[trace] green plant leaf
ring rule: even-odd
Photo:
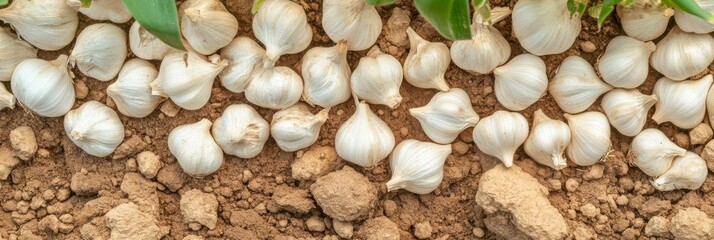
[[[468,0],[414,0],[417,9],[424,18],[444,37],[451,40],[466,40],[471,39],[471,31],[470,27],[471,21],[470,17],[469,2]]]
[[[252,15],[257,13],[259,9],[262,5],[264,1],[265,0],[254,0],[253,3],[251,10]]]
[[[373,6],[380,6],[387,5],[391,4],[395,2],[395,0],[365,0],[366,3]]]
[[[472,4],[476,10],[477,9],[478,9],[488,4],[488,1],[486,0],[473,0]]]
[[[0,6],[4,6],[8,4],[8,0],[0,0]]]
[[[179,50],[186,50],[182,42],[181,34],[178,19],[177,9],[175,0],[123,0],[125,4],[131,13],[135,20],[139,22],[143,28],[154,35],[168,45]]]
[[[472,4],[474,8],[474,11],[478,13],[482,18],[484,22],[490,22],[491,20],[491,11],[490,4],[485,0],[473,0]]]
[[[693,0],[662,0],[662,3],[666,6],[682,10],[688,13],[699,17],[712,24],[714,24],[714,15],[707,11],[703,9]]]
[[[589,2],[589,0],[567,0],[567,5],[568,9],[571,14],[572,15],[583,16],[584,13]]]
[[[600,29],[606,18],[610,16],[610,15],[613,11],[616,5],[622,2],[624,0],[604,0],[601,4],[597,4],[601,7],[599,7],[599,12],[597,13],[597,17],[598,29]]]
[[[80,0],[81,3],[83,8],[89,8],[91,6],[92,0]]]

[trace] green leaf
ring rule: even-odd
[[[123,0],[125,4],[131,13],[135,20],[139,22],[143,28],[158,38],[171,47],[181,50],[186,50],[182,42],[181,34],[178,19],[178,15],[175,0]]]
[[[472,4],[474,8],[474,11],[478,13],[482,18],[484,23],[485,22],[490,22],[491,20],[491,11],[490,4],[485,0],[473,0]]]
[[[89,8],[91,6],[92,0],[80,0],[81,3],[83,8]]]
[[[4,6],[8,4],[8,0],[0,0],[0,6]]]
[[[711,13],[703,9],[693,0],[662,0],[662,3],[666,6],[682,10],[688,13],[699,17],[712,24],[714,24],[714,15]]]
[[[365,0],[366,3],[373,6],[380,6],[387,5],[391,4],[395,2],[395,0]]]
[[[584,13],[588,4],[589,0],[567,0],[567,5],[568,9],[571,14],[572,15],[583,16]]]
[[[488,4],[488,1],[486,0],[473,0],[472,4],[476,10],[477,9],[478,9]]]
[[[471,39],[469,0],[414,0],[417,9],[424,18],[444,37],[451,40],[466,40]]]
[[[252,15],[257,13],[259,9],[262,5],[264,1],[265,0],[254,0],[251,10]]]
[[[613,11],[616,5],[622,2],[624,0],[604,0],[600,5],[599,13],[597,14],[598,18],[597,16],[598,29],[600,29],[606,18],[610,16],[610,15]]]

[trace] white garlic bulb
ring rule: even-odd
[[[566,152],[569,159],[579,166],[589,166],[604,160],[611,148],[612,144],[610,138],[611,134],[610,125],[606,116],[600,112],[592,111],[574,115],[565,114],[571,134],[571,141],[566,149]]]
[[[687,151],[669,140],[660,130],[654,128],[650,128],[641,131],[632,141],[630,148],[627,154],[627,160],[632,164],[638,167],[643,172],[649,176],[654,177],[660,176],[670,169],[673,159],[678,156],[684,156]]]
[[[353,115],[346,121],[339,128],[335,138],[335,148],[339,157],[354,164],[364,167],[370,167],[376,165],[383,159],[387,157],[395,146],[395,139],[392,131],[387,124],[371,111],[368,104],[364,102],[359,103],[356,97],[355,100],[356,109]]]
[[[73,67],[76,65],[81,72],[88,76],[101,81],[108,81],[114,78],[120,70],[127,54],[126,33],[121,29],[115,25],[103,23],[97,23],[89,26],[83,29],[78,36],[73,50],[70,56],[70,63]]]
[[[706,103],[706,110],[708,114],[708,118],[710,123],[710,126],[714,126],[714,85],[711,86],[713,87],[710,87],[707,94]]]
[[[225,60],[221,60],[217,54],[210,57],[210,62],[205,59],[196,53],[192,52],[185,53],[176,51],[167,54],[161,63],[159,74],[156,79],[151,83],[152,91],[152,95],[167,96],[177,105],[188,110],[195,110],[204,106],[209,100],[212,89],[213,82],[216,77],[229,63]]]
[[[437,143],[444,144],[448,144],[454,141],[459,134],[466,128],[475,126],[479,119],[479,117],[473,109],[468,95],[464,90],[457,88],[452,88],[445,92],[439,92],[434,95],[427,105],[421,107],[409,109],[409,113],[418,120],[426,135],[432,140]]]
[[[125,136],[123,125],[115,111],[99,102],[95,101],[90,101],[83,104],[78,108],[70,111],[64,116],[64,129],[71,141],[87,153],[93,156],[100,157],[104,157],[110,155],[122,142]]]
[[[686,189],[695,190],[702,186],[706,179],[708,174],[708,170],[706,162],[698,155],[692,152],[688,152],[683,156],[675,157],[669,169],[663,174],[651,182],[655,189],[662,191],[669,191],[681,189]]]
[[[329,108],[321,110],[318,114],[314,115],[310,112],[306,104],[298,103],[297,104],[277,112],[273,116],[270,126],[270,131],[277,144],[283,151],[292,152],[308,147],[317,141],[321,127],[328,119]]]
[[[533,125],[530,133],[523,146],[526,153],[534,160],[539,163],[557,170],[567,167],[566,158],[563,154],[571,139],[571,134],[568,125],[561,121],[552,119],[545,115],[540,108],[534,113],[533,120]]]
[[[601,80],[591,65],[584,59],[578,56],[568,56],[561,64],[557,70],[555,75],[548,87],[548,91],[563,111],[570,113],[576,113],[584,111],[592,105],[600,96],[614,88]]]
[[[484,22],[482,17],[477,10],[473,17],[473,23],[471,26],[472,39],[468,40],[458,40],[453,42],[450,53],[453,61],[458,67],[465,70],[483,74],[487,74],[497,67],[507,62],[511,54],[511,49],[509,43],[497,29],[492,25],[511,14],[510,9],[499,7],[492,9],[491,22]]]
[[[635,88],[642,84],[646,79],[649,71],[649,56],[654,52],[656,47],[654,43],[650,42],[643,42],[631,37],[623,36],[618,36],[609,42],[605,52],[600,59],[597,66],[600,74],[605,82],[615,87],[624,88]]]
[[[678,81],[670,80],[665,77],[661,78],[656,82],[653,92],[659,99],[656,104],[656,109],[652,119],[659,124],[666,122],[670,122],[679,128],[690,129],[701,123],[705,115],[707,96],[709,90],[714,80],[711,73],[698,80]]]
[[[142,118],[152,113],[161,100],[161,97],[152,95],[152,90],[150,84],[158,76],[158,72],[152,64],[142,59],[135,58],[126,62],[119,73],[117,80],[107,87],[107,94],[115,103],[119,112],[129,117]]]
[[[710,33],[714,30],[714,25],[704,20],[699,17],[692,15],[681,10],[675,10],[674,14],[675,22],[683,31],[697,33],[701,34]],[[698,5],[704,10],[711,13],[714,12],[714,2],[706,0],[693,0]]]
[[[347,41],[349,46],[348,49],[354,51],[359,51],[364,50],[374,45],[378,37],[382,30],[382,20],[374,6],[368,4],[362,0],[324,0],[322,7],[323,11],[322,16],[322,26],[329,38],[336,42],[343,40]]]
[[[451,61],[449,53],[449,49],[445,44],[438,42],[430,42],[422,38],[409,26],[407,33],[410,43],[410,49],[403,66],[404,72],[404,78],[411,84],[420,88],[431,88],[446,91],[449,89],[444,76]]]
[[[296,72],[288,67],[278,66],[279,67],[270,68],[263,70],[259,75],[252,79],[245,91],[245,96],[248,101],[261,107],[273,109],[284,109],[298,102],[303,90],[303,85],[302,80]]]
[[[637,135],[645,125],[648,111],[658,100],[657,95],[645,95],[636,90],[615,89],[607,93],[601,101],[601,105],[612,126],[622,134],[631,137]]]
[[[252,25],[253,31],[257,39],[262,42],[266,49],[266,56],[269,63],[267,67],[271,67],[281,55],[299,53],[308,47],[312,39],[312,29],[307,21],[307,17],[303,7],[296,3],[286,0],[266,0],[260,8],[253,18]]]
[[[304,87],[303,96],[306,102],[323,107],[328,108],[344,102],[350,98],[351,94],[350,82],[351,72],[347,59],[347,43],[342,41],[332,47],[315,47],[307,51],[303,57],[302,62],[302,74],[304,82]]]
[[[235,104],[226,108],[220,118],[216,119],[212,127],[212,133],[216,142],[226,154],[233,155],[243,159],[252,158],[258,155],[262,150],[269,136],[269,125],[267,121],[263,119],[259,113],[255,111],[252,107],[246,104]]]
[[[10,80],[13,72],[17,65],[24,60],[37,57],[37,50],[32,47],[29,43],[19,39],[12,33],[5,29],[0,29],[0,82]]]
[[[182,34],[190,46],[197,52],[206,55],[211,54],[230,43],[236,35],[238,30],[239,25],[235,16],[229,12],[223,4],[217,0],[187,0],[182,3],[179,10],[180,25]]]
[[[132,25],[129,31],[129,45],[132,52],[138,57],[147,60],[159,60],[163,59],[166,54],[171,50],[171,48],[154,35],[147,31],[136,21]]]
[[[643,5],[635,3],[631,6],[627,7],[618,4],[616,11],[623,29],[628,36],[635,38],[641,41],[650,41],[655,39],[662,35],[666,31],[668,23],[674,13],[672,9],[651,5]]]
[[[714,60],[714,38],[708,34],[699,34],[683,32],[679,27],[675,26],[664,38],[657,43],[657,48],[651,57],[651,63],[653,68],[667,77],[673,80],[683,80],[700,73],[705,70]]]
[[[442,145],[429,142],[423,142],[411,139],[406,139],[396,146],[390,157],[390,168],[392,175],[389,181],[386,183],[387,191],[392,191],[402,189],[418,194],[427,194],[435,190],[443,180],[443,169],[445,161],[452,151],[451,145]]]
[[[557,0],[518,0],[514,6],[512,15],[513,31],[521,46],[529,52],[538,56],[562,53],[571,47],[578,35],[581,29],[581,21],[580,16],[574,15],[569,12],[567,6],[567,1]]]
[[[8,92],[4,85],[5,84],[0,83],[0,110],[2,110],[6,108],[14,109],[15,103],[15,99],[14,95],[11,94],[13,93]]]
[[[515,151],[527,139],[529,131],[528,123],[524,116],[516,112],[509,112],[500,110],[480,120],[474,129],[473,134],[474,141],[479,149],[484,153],[497,158],[507,167],[511,167],[513,163]]]
[[[369,52],[367,56],[361,58],[357,67],[352,74],[351,79],[352,90],[359,98],[367,101],[368,103],[385,105],[393,109],[397,107],[401,102],[402,98],[399,92],[403,77],[402,67],[399,61],[394,57],[388,54],[384,54],[376,47]]]
[[[63,115],[71,109],[75,100],[75,94],[72,77],[67,67],[69,59],[67,55],[60,55],[58,58],[50,62],[40,59],[27,59],[18,64],[13,73],[11,81],[11,88],[13,93],[19,102],[34,112],[45,117],[58,117]]]
[[[261,71],[265,52],[255,41],[247,37],[237,37],[225,47],[221,51],[221,57],[229,61],[229,65],[218,75],[222,85],[231,92],[238,93],[244,92],[252,78]]]
[[[178,126],[171,131],[168,137],[168,146],[170,151],[175,157],[182,169],[187,173],[194,176],[203,176],[208,175],[218,170],[223,162],[223,153],[221,147],[215,141],[211,135],[210,130],[212,124],[210,120],[204,118],[199,122]]]
[[[539,57],[529,54],[522,54],[515,57],[508,63],[493,70],[495,78],[494,89],[498,102],[508,109],[515,111],[523,110],[537,101],[544,95],[548,86],[548,79],[546,73],[546,66],[543,60]]]
[[[15,0],[7,7],[0,10],[0,20],[11,25],[23,39],[39,49],[50,51],[58,50],[70,44],[74,38],[78,25],[79,20],[76,12],[62,0],[45,0],[41,1],[31,0]]]
[[[88,8],[82,7],[81,0],[66,0],[66,3],[76,9],[80,12],[92,19],[101,21],[106,20],[111,21],[115,23],[124,23],[130,20],[132,16],[128,9],[124,4],[123,1],[109,0],[92,0],[90,5]]]

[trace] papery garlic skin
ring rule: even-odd
[[[478,122],[473,132],[473,139],[479,149],[483,152],[489,155],[497,158],[507,167],[512,167],[515,152],[520,145],[524,143],[528,136],[529,130],[528,123],[524,116],[519,113],[499,110],[494,113],[490,116],[485,117]]]
[[[297,104],[277,112],[273,116],[270,126],[270,131],[277,144],[283,151],[292,152],[309,147],[317,141],[321,127],[328,119],[329,108],[323,109],[317,114],[313,115],[309,110],[306,104],[298,103]]]
[[[683,80],[700,73],[705,70],[714,60],[714,38],[708,34],[699,34],[683,32],[679,27],[675,26],[664,38],[657,43],[657,48],[651,56],[651,63],[653,68],[668,78],[675,80]]]
[[[70,44],[74,38],[78,25],[79,20],[76,11],[66,4],[64,0],[45,0],[41,1],[27,0],[15,0],[7,7],[0,10],[0,20],[11,25],[23,39],[39,49],[50,51],[58,50]]]
[[[127,35],[122,29],[112,24],[98,23],[89,26],[83,29],[78,36],[73,50],[70,56],[70,63],[73,67],[76,65],[81,72],[88,76],[101,81],[108,81],[114,78],[120,70],[127,54],[127,47],[126,43]]]
[[[624,88],[635,88],[639,86],[646,80],[649,70],[649,56],[654,52],[656,47],[654,43],[650,42],[643,42],[631,37],[623,36],[618,36],[609,42],[605,52],[598,62],[598,70],[604,81],[615,87]]]
[[[63,115],[71,109],[75,100],[75,92],[72,78],[67,68],[68,60],[68,55],[60,55],[58,58],[50,62],[40,59],[27,59],[18,64],[12,76],[11,85],[12,92],[20,103],[34,112],[41,116],[48,117],[58,117]]]
[[[67,4],[75,8],[80,12],[92,19],[101,21],[106,20],[111,21],[115,23],[124,23],[130,20],[132,16],[128,9],[124,4],[123,1],[109,0],[92,0],[90,5],[88,8],[82,7],[82,4],[80,0],[66,0]]]
[[[152,95],[165,96],[170,97],[172,101],[182,108],[189,110],[195,110],[204,106],[209,100],[214,79],[228,64],[227,60],[222,60],[216,55],[211,56],[210,62],[194,52],[189,51],[188,53],[180,52],[171,52],[162,60],[158,77],[151,83],[152,91]],[[184,61],[185,54],[188,55]]]
[[[245,37],[237,37],[221,50],[221,58],[228,60],[229,64],[218,76],[222,85],[231,92],[238,93],[244,92],[253,76],[261,71],[264,57],[265,57],[265,50],[252,39]]]
[[[247,104],[234,104],[225,109],[221,117],[216,119],[212,127],[212,135],[216,142],[226,154],[233,155],[244,159],[256,157],[262,150],[269,137],[270,131],[268,122],[262,118],[260,114]]]
[[[566,159],[564,156],[564,152],[571,139],[571,134],[568,125],[561,121],[552,119],[545,115],[540,108],[534,113],[532,130],[524,143],[524,149],[527,154],[537,162],[557,170],[567,167]]]
[[[187,173],[193,176],[203,176],[208,175],[218,170],[223,162],[223,152],[221,148],[215,141],[211,135],[210,130],[212,124],[210,120],[204,118],[199,122],[178,126],[171,131],[168,137],[168,146],[170,151],[176,158],[182,169]]]
[[[674,15],[675,21],[677,24],[683,31],[697,33],[701,34],[710,33],[714,31],[714,25],[704,20],[699,17],[692,15],[681,10],[675,10]],[[710,13],[714,12],[714,2],[706,0],[694,0],[695,3],[704,10]]]
[[[660,176],[670,169],[673,159],[678,156],[684,156],[687,151],[669,140],[660,130],[654,128],[650,128],[644,130],[638,134],[633,139],[626,157],[629,162],[637,167],[642,171],[649,176],[654,177]]]
[[[115,111],[99,102],[95,101],[90,101],[83,104],[78,108],[70,111],[64,116],[64,130],[72,142],[90,155],[98,157],[104,157],[110,155],[122,142],[124,138],[124,128],[122,123]]]
[[[571,141],[566,149],[566,153],[569,159],[579,166],[589,166],[604,160],[611,148],[612,144],[610,138],[611,134],[610,125],[606,116],[600,112],[594,111],[574,115],[564,114],[567,121],[571,135]]]
[[[656,104],[656,110],[652,118],[656,123],[670,122],[679,128],[690,129],[701,123],[705,116],[707,95],[714,80],[713,76],[709,74],[698,80],[676,81],[670,80],[665,77],[661,78],[656,82],[653,92],[659,99]]]
[[[375,44],[378,37],[382,30],[382,20],[374,6],[372,6],[361,0],[324,0],[322,7],[322,26],[329,38],[336,42],[344,40],[348,42],[348,50],[357,51],[365,50]]]
[[[303,96],[306,102],[326,108],[332,107],[346,101],[350,98],[351,94],[350,82],[351,72],[347,59],[347,43],[343,41],[332,47],[315,47],[307,51],[303,57],[302,62],[302,73],[304,84]]]
[[[572,15],[568,10],[567,5],[567,1],[555,0],[518,0],[514,6],[512,15],[513,31],[521,46],[529,52],[538,56],[562,53],[571,47],[578,35],[581,29],[581,21],[580,16]]]
[[[645,125],[648,111],[658,100],[657,95],[645,95],[636,90],[615,89],[607,93],[601,101],[601,105],[612,126],[622,134],[631,137],[637,135]]]
[[[149,32],[144,29],[136,20],[132,25],[129,31],[129,45],[131,50],[136,56],[145,60],[159,60],[163,59],[166,54],[172,49],[155,36]]]
[[[548,85],[548,79],[546,73],[546,66],[543,60],[539,57],[529,54],[522,54],[515,57],[508,63],[493,70],[495,78],[494,89],[497,99],[502,105],[510,110],[519,111],[528,107],[540,99],[546,92]]]
[[[658,6],[633,4],[632,6],[626,7],[618,4],[616,11],[623,29],[627,35],[641,41],[650,41],[655,39],[662,35],[666,31],[668,23],[674,13],[671,9]]]
[[[651,182],[655,189],[662,191],[669,191],[681,189],[686,189],[695,190],[702,186],[705,181],[708,174],[708,170],[706,162],[701,157],[694,153],[689,151],[683,156],[675,157],[669,170]]]
[[[392,131],[387,124],[371,111],[368,104],[363,102],[359,103],[355,97],[356,110],[352,116],[339,127],[335,139],[335,148],[339,157],[354,164],[364,167],[371,167],[377,164],[383,159],[387,157],[395,146],[395,139]]]
[[[135,58],[126,62],[119,73],[117,80],[107,87],[107,94],[115,103],[119,112],[129,117],[140,118],[144,117],[152,113],[161,100],[161,97],[157,96],[151,94],[152,90],[150,84],[158,76],[158,72],[152,64],[142,59]]]
[[[569,113],[576,113],[584,111],[588,108],[603,94],[613,89],[613,87],[607,84],[600,79],[591,65],[584,59],[578,56],[569,56],[562,62],[548,87],[548,91],[562,110]]]
[[[714,85],[712,85],[709,89],[707,94],[706,103],[706,110],[707,112],[710,125],[710,126],[714,126]]]
[[[452,151],[451,145],[442,145],[429,142],[423,142],[411,139],[406,139],[396,146],[390,157],[390,168],[392,175],[389,181],[386,183],[387,191],[392,191],[400,189],[404,189],[410,192],[418,194],[427,194],[433,191],[439,186],[443,179],[443,169],[445,161]]]
[[[403,66],[404,72],[403,77],[411,84],[420,88],[431,88],[446,92],[449,89],[444,76],[451,61],[449,49],[445,44],[436,42],[430,42],[422,38],[409,26],[407,33],[410,43],[410,50]]]
[[[179,12],[180,25],[182,34],[188,43],[195,51],[204,55],[208,55],[229,44],[237,34],[239,25],[235,16],[229,12],[223,4],[217,0],[187,0],[182,3]]]
[[[257,39],[266,47],[267,67],[272,67],[277,60],[281,55],[298,53],[306,49],[309,45],[312,39],[312,29],[307,21],[307,17],[303,7],[296,3],[286,0],[266,0],[260,8],[253,18],[252,25],[253,31]]]
[[[2,110],[6,108],[14,109],[15,103],[15,98],[13,94],[8,91],[2,83],[0,83],[0,110]]]
[[[279,66],[272,68],[266,69],[253,79],[245,91],[245,96],[248,101],[261,107],[278,110],[286,108],[298,102],[303,90],[303,84],[302,80],[298,74],[288,67]]]
[[[26,59],[37,58],[37,50],[32,47],[29,43],[19,39],[13,34],[4,29],[0,29],[0,82],[5,81],[10,81],[14,70],[19,63]]]
[[[510,8],[497,8],[492,9],[491,23],[485,22],[477,10],[474,14],[473,23],[471,26],[472,39],[468,40],[458,40],[453,42],[450,53],[453,61],[459,68],[481,74],[488,74],[497,67],[507,62],[511,54],[510,45],[503,35],[492,25],[511,14]]]
[[[479,117],[473,109],[468,95],[464,90],[457,88],[452,88],[445,92],[439,92],[434,95],[427,105],[421,107],[409,109],[409,113],[418,120],[422,128],[427,136],[436,143],[444,144],[448,144],[454,141],[462,131],[469,127],[475,126],[479,120]]]
[[[352,90],[359,98],[367,101],[368,103],[385,105],[393,109],[397,107],[401,102],[402,98],[399,92],[403,77],[402,67],[399,61],[394,57],[388,54],[384,54],[375,47],[374,51],[370,51],[367,56],[361,58],[357,67],[352,74],[350,82],[351,82]]]

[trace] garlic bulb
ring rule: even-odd
[[[182,125],[175,128],[171,131],[168,137],[168,146],[170,151],[175,157],[182,169],[187,173],[194,176],[204,176],[217,171],[223,162],[223,153],[220,146],[217,144],[211,135],[210,130],[212,124],[210,120],[204,118],[200,121],[195,123]]]
[[[562,53],[571,47],[579,33],[581,29],[581,23],[580,16],[572,15],[568,10],[567,5],[567,1],[557,0],[520,0],[514,5],[512,17],[513,31],[521,46],[529,52],[538,56]]]
[[[443,169],[445,161],[452,151],[451,145],[442,145],[429,142],[423,142],[411,139],[406,139],[396,146],[390,157],[390,169],[392,173],[391,179],[386,183],[387,191],[392,191],[402,189],[418,194],[427,194],[435,190],[443,180]]]
[[[576,113],[584,111],[592,105],[600,96],[608,91],[613,89],[613,87],[603,82],[599,77],[591,65],[584,59],[578,56],[568,56],[561,64],[557,70],[553,79],[549,84],[548,91],[563,111],[570,113]]]
[[[659,99],[656,104],[656,110],[652,118],[656,123],[670,122],[680,128],[686,129],[690,129],[701,123],[705,115],[707,96],[709,90],[714,80],[711,74],[710,74],[698,80],[678,81],[669,80],[665,77],[661,78],[656,82],[653,92]]]
[[[662,35],[666,31],[668,23],[674,13],[671,9],[658,6],[648,5],[642,5],[636,3],[631,6],[627,7],[618,4],[616,11],[623,29],[628,36],[635,38],[641,41],[650,41],[655,39]]]
[[[297,104],[277,112],[273,116],[270,126],[270,131],[277,144],[283,151],[292,152],[308,147],[317,141],[321,126],[327,121],[329,108],[321,110],[318,114],[314,115],[310,112],[306,104],[298,103]]]
[[[261,107],[273,109],[284,109],[298,102],[303,90],[303,84],[299,75],[294,71],[287,67],[280,66],[266,69],[253,79],[245,91],[245,96],[248,101]]]
[[[610,125],[606,116],[600,112],[594,111],[574,115],[564,114],[564,116],[567,120],[571,135],[571,141],[566,149],[566,152],[569,159],[579,166],[589,166],[604,160],[611,148],[612,144],[610,138],[611,134]]]
[[[233,155],[242,158],[252,158],[258,155],[262,150],[269,136],[269,125],[267,121],[263,119],[259,113],[255,111],[252,107],[246,104],[235,104],[226,108],[221,116],[216,119],[212,127],[212,133],[216,142],[226,154]]]
[[[117,80],[112,84],[107,87],[107,94],[115,103],[119,112],[129,117],[142,118],[152,113],[161,100],[161,97],[152,95],[152,90],[150,84],[158,75],[158,72],[152,64],[142,59],[135,58],[126,62],[119,73]]]
[[[687,151],[669,140],[660,130],[654,128],[650,128],[644,130],[635,136],[630,145],[630,148],[627,154],[627,158],[630,163],[636,166],[646,174],[652,177],[656,177],[660,176],[670,169],[673,159],[678,156],[684,156]]]
[[[688,152],[683,156],[675,157],[671,165],[671,168],[663,174],[651,182],[654,187],[655,188],[660,191],[669,191],[681,189],[686,189],[695,190],[702,186],[705,181],[708,174],[708,170],[706,162],[698,155],[692,152]]]
[[[600,74],[604,81],[615,87],[624,88],[635,88],[642,84],[646,79],[649,71],[649,57],[655,50],[655,44],[651,42],[643,42],[631,37],[623,36],[618,36],[610,41],[605,52],[600,59],[597,66]]]
[[[536,102],[541,96],[545,95],[548,85],[548,79],[546,73],[546,66],[541,58],[530,54],[522,54],[515,57],[508,63],[493,70],[495,78],[494,89],[497,100],[505,107],[514,111],[519,111],[524,109]],[[521,0],[525,2],[531,0]]]
[[[244,92],[253,76],[262,69],[263,59],[265,55],[265,51],[252,39],[245,37],[237,37],[225,47],[221,51],[221,57],[229,61],[229,65],[218,75],[222,85],[231,92],[238,93]]]
[[[445,44],[438,42],[430,42],[422,38],[409,26],[407,33],[410,43],[410,50],[403,67],[404,71],[404,78],[411,84],[420,88],[431,88],[443,91],[447,91],[449,88],[446,82],[444,75],[451,61],[449,53],[449,49]]]
[[[607,93],[601,101],[601,105],[612,126],[622,134],[631,137],[637,135],[645,125],[648,111],[658,100],[657,95],[645,95],[636,90],[615,89]]]
[[[515,152],[520,145],[524,143],[528,135],[529,130],[528,123],[524,116],[516,112],[509,112],[500,110],[484,118],[478,122],[473,132],[473,139],[479,149],[483,152],[489,155],[497,158],[507,167],[512,166]]]
[[[169,52],[171,48],[155,36],[149,32],[144,29],[136,20],[131,26],[129,33],[129,45],[132,52],[138,57],[147,60],[159,60],[163,59],[165,55]]]
[[[382,20],[374,6],[368,4],[362,0],[324,0],[322,7],[323,11],[322,16],[322,26],[329,38],[336,42],[343,40],[347,41],[349,45],[348,49],[354,51],[359,51],[364,50],[374,45],[378,37],[382,30]]]
[[[0,29],[0,82],[5,81],[10,81],[14,70],[19,63],[26,59],[37,58],[37,50],[32,47],[29,43],[19,39],[13,34],[4,29]]]
[[[708,115],[709,123],[710,121],[710,126],[714,126],[714,85],[711,85],[713,86],[709,88],[707,95],[706,102],[706,106]],[[705,78],[707,77],[709,76],[705,76]]]
[[[437,143],[444,144],[448,144],[454,141],[459,134],[466,128],[475,126],[479,119],[479,117],[473,109],[468,95],[464,90],[457,88],[453,88],[445,92],[439,92],[434,95],[427,105],[421,107],[409,109],[410,114],[418,120],[426,135],[432,140]]]
[[[568,125],[561,121],[552,119],[545,115],[540,108],[534,113],[533,120],[533,125],[530,134],[524,143],[524,149],[527,154],[537,162],[557,170],[567,167],[566,160],[563,154],[571,139],[571,134]]]
[[[78,67],[81,72],[88,76],[101,81],[108,81],[114,78],[120,70],[127,54],[126,33],[121,29],[115,25],[103,23],[97,23],[84,28],[77,38],[77,40],[70,56],[70,64]]]
[[[18,64],[13,73],[11,83],[11,88],[13,93],[19,102],[34,112],[45,117],[58,117],[63,115],[71,109],[75,100],[75,93],[72,78],[67,68],[68,60],[68,55],[60,55],[58,58],[50,62],[40,59],[27,59]]]
[[[130,20],[132,16],[128,9],[124,4],[123,1],[109,0],[92,0],[91,4],[88,8],[82,7],[81,0],[66,0],[67,4],[77,9],[82,13],[92,19],[101,21],[106,20],[111,21],[115,23],[124,23]]]
[[[388,125],[371,111],[368,104],[364,102],[359,103],[356,97],[355,100],[356,110],[352,116],[339,127],[335,139],[335,148],[339,157],[354,164],[364,167],[370,167],[375,165],[388,156],[394,147],[395,143],[394,135]]]
[[[401,63],[396,58],[388,54],[384,54],[376,47],[365,56],[361,58],[357,67],[352,74],[351,81],[352,91],[361,99],[363,99],[372,104],[380,104],[385,105],[393,109],[397,107],[401,102],[402,98],[399,92],[403,76]]]
[[[229,12],[223,4],[217,0],[187,0],[182,3],[179,10],[181,24],[180,25],[182,34],[191,47],[197,52],[206,55],[211,54],[230,43],[236,35],[238,30],[239,25],[235,16]]]
[[[714,25],[704,20],[699,17],[692,15],[681,10],[675,10],[674,13],[675,22],[683,31],[697,33],[701,34],[710,33],[714,30]],[[711,13],[714,12],[714,2],[706,0],[693,0],[698,5],[704,10]]]
[[[303,7],[296,3],[286,0],[266,0],[260,8],[253,18],[252,25],[253,31],[257,39],[266,47],[267,67],[271,67],[281,55],[299,53],[308,47],[312,39],[312,30],[309,24]]]
[[[303,95],[306,102],[323,107],[328,108],[347,101],[351,95],[350,83],[351,71],[347,59],[347,43],[343,41],[332,47],[315,47],[307,51],[303,57],[302,62],[302,73],[305,86],[304,87]]]
[[[473,24],[471,25],[472,39],[468,40],[455,40],[451,46],[451,57],[454,63],[460,68],[465,70],[483,74],[487,74],[497,67],[507,62],[511,54],[511,49],[509,43],[497,29],[493,25],[497,22],[510,15],[511,11],[507,8],[496,7],[492,9],[491,22],[484,22],[480,14],[476,11],[473,18]]]
[[[74,38],[79,22],[77,14],[74,9],[67,5],[64,0],[45,0],[41,1],[31,0],[15,0],[7,7],[0,10],[0,20],[11,25],[23,39],[39,49],[50,51],[58,50],[70,44]]]
[[[195,110],[200,108],[208,102],[211,92],[213,82],[216,77],[229,63],[225,60],[221,60],[217,54],[210,57],[210,62],[205,59],[196,53],[188,51],[188,53],[178,52],[171,52],[162,60],[158,77],[151,83],[152,91],[152,95],[166,96],[170,97],[172,101],[182,108],[189,110]]]
[[[15,103],[15,99],[14,95],[11,94],[13,93],[8,92],[4,85],[0,82],[0,110],[2,110],[6,108],[14,109]]]
[[[683,80],[700,73],[705,70],[714,60],[714,38],[708,34],[697,34],[684,32],[676,26],[657,44],[657,48],[651,57],[651,63],[653,68],[667,77],[673,80]]]
[[[90,101],[83,104],[78,108],[70,111],[64,116],[64,130],[72,142],[90,155],[98,157],[104,157],[110,155],[122,142],[125,136],[123,125],[115,111],[99,102],[95,101]]]

